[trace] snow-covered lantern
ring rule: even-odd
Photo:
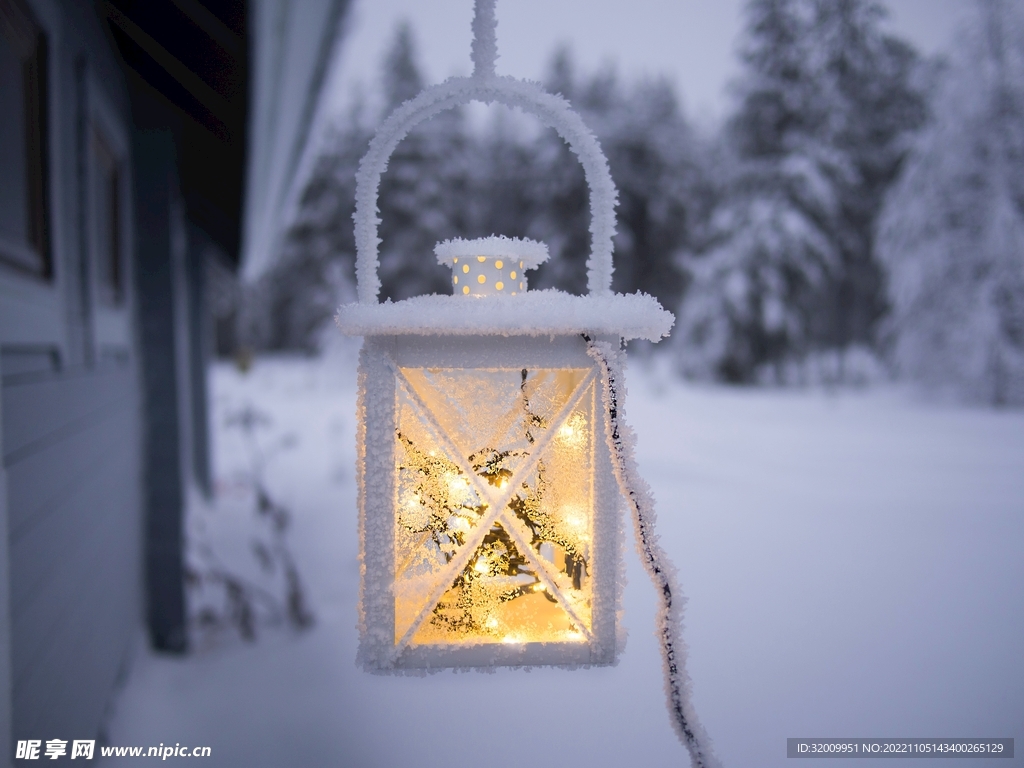
[[[339,309],[338,322],[344,333],[365,337],[359,365],[358,462],[363,577],[360,606],[360,660],[376,671],[469,666],[613,663],[618,649],[622,468],[615,455],[621,394],[613,388],[623,339],[661,339],[671,327],[673,317],[648,295],[615,295],[611,290],[615,189],[598,143],[566,101],[531,83],[495,75],[493,0],[478,0],[474,23],[473,76],[446,80],[399,107],[379,129],[361,166],[357,182],[356,219],[358,302]],[[435,249],[438,260],[452,268],[452,295],[423,296],[379,304],[377,195],[381,176],[396,145],[416,123],[471,100],[520,108],[557,130],[582,163],[590,189],[592,250],[587,265],[589,294],[581,296],[554,290],[528,291],[526,272],[548,257],[541,243],[501,237],[444,242]]]

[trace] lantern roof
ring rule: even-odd
[[[448,295],[422,295],[396,302],[347,304],[339,308],[336,320],[343,333],[353,336],[400,335],[437,336],[441,335],[544,336],[587,333],[616,335],[626,340],[640,338],[655,342],[668,335],[675,317],[662,307],[654,297],[641,293],[579,296],[552,289],[531,291],[515,296],[498,295],[467,301],[465,297]]]
[[[535,268],[548,259],[549,255],[546,244],[534,240],[500,236],[469,240],[455,238],[438,243],[434,249],[439,263],[450,267],[458,258],[486,257],[491,258],[502,258],[519,261],[525,269]]]

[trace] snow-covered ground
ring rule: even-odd
[[[632,368],[626,416],[639,434],[638,460],[659,501],[659,529],[689,598],[686,621],[696,708],[724,763],[732,768],[786,765],[787,736],[881,737],[936,736],[1014,737],[1024,750],[1024,414],[924,403],[892,390],[849,392],[740,390],[686,387],[661,372]],[[296,516],[290,537],[318,622],[309,632],[266,629],[252,645],[225,638],[181,659],[155,656],[141,644],[107,729],[113,745],[211,745],[210,766],[418,766],[683,766],[689,761],[668,724],[654,627],[655,595],[630,544],[624,620],[630,639],[617,667],[574,671],[542,669],[404,677],[370,676],[355,667],[358,574],[354,471],[354,357],[350,348],[317,360],[261,358],[247,376],[223,364],[211,372],[219,508],[207,513],[207,537],[227,561],[247,569],[251,516],[232,477],[247,462],[236,430],[224,429],[225,413],[248,402],[271,414],[266,441],[293,432],[296,441],[267,465],[270,490]]]

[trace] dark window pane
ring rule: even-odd
[[[27,178],[25,129],[26,125],[23,67],[23,61],[6,35],[0,35],[0,92],[2,99],[0,106],[0,234],[4,239],[27,246],[29,242],[29,218],[26,182]]]
[[[0,0],[0,259],[45,277],[49,270],[48,215],[47,111],[46,107],[47,49],[46,39],[30,12],[20,0]]]
[[[95,163],[95,175],[93,191],[93,223],[96,248],[96,266],[100,298],[107,303],[119,303],[122,297],[120,215],[120,171],[117,158],[99,132],[94,132],[93,142]]]

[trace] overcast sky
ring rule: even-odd
[[[556,45],[567,42],[584,72],[613,61],[626,77],[664,74],[676,80],[687,113],[703,125],[713,125],[727,113],[730,103],[726,84],[739,72],[735,53],[745,0],[499,0],[497,5],[499,54],[498,73],[539,80]],[[470,74],[469,54],[473,0],[354,0],[333,87],[333,104],[346,103],[357,81],[375,89],[382,58],[400,19],[410,20],[419,46],[419,58],[429,85],[450,76]],[[889,9],[889,27],[929,55],[948,48],[971,0],[885,0],[882,4]]]

